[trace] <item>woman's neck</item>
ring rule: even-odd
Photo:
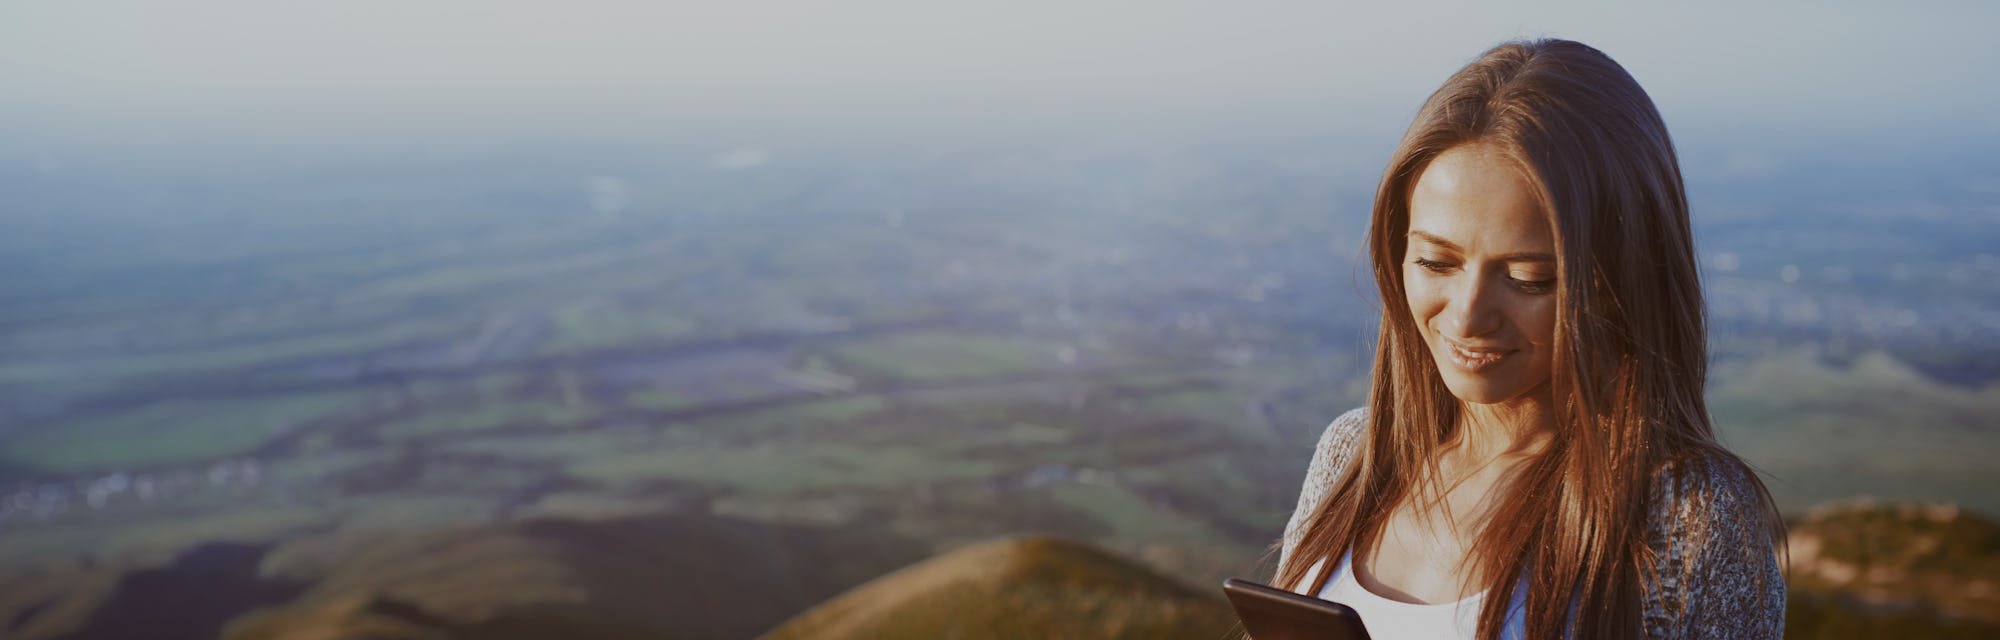
[[[1354,577],[1364,588],[1386,597],[1410,603],[1438,603],[1456,601],[1477,592],[1477,586],[1491,581],[1482,572],[1497,570],[1482,563],[1487,554],[1476,548],[1489,522],[1506,506],[1520,477],[1520,470],[1554,441],[1556,426],[1551,398],[1543,388],[1534,393],[1503,404],[1462,404],[1453,438],[1438,451],[1431,467],[1415,477],[1388,516],[1355,540]]]
[[[1556,430],[1555,416],[1552,397],[1545,388],[1507,402],[1491,404],[1461,403],[1460,418],[1453,441],[1448,443],[1446,448],[1455,449],[1459,455],[1479,459],[1501,456],[1530,456],[1543,450],[1553,438]]]

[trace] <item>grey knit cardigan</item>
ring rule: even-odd
[[[1781,638],[1786,604],[1786,588],[1751,478],[1736,465],[1700,462],[1675,465],[1656,474],[1649,500],[1647,543],[1661,560],[1656,567],[1657,580],[1642,590],[1644,630],[1647,638],[1668,639]],[[1299,542],[1302,524],[1352,463],[1369,423],[1365,406],[1348,412],[1332,422],[1321,436],[1301,489],[1297,506],[1284,531],[1279,564],[1281,568]]]

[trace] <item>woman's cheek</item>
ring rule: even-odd
[[[1532,316],[1529,324],[1531,339],[1541,346],[1547,346],[1553,343],[1558,316],[1554,295],[1542,296]]]
[[[1415,270],[1405,268],[1406,278],[1405,282],[1406,300],[1413,319],[1422,329],[1429,330],[1429,320],[1443,304],[1423,273],[1410,273]]]

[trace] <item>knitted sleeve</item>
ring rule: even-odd
[[[1351,410],[1337,418],[1327,427],[1320,438],[1304,479],[1295,510],[1284,528],[1278,566],[1282,567],[1298,543],[1303,532],[1302,527],[1335,483],[1344,475],[1351,464],[1368,423],[1366,407]]]
[[[1647,542],[1653,553],[1655,576],[1642,595],[1646,637],[1660,639],[1741,638],[1781,638],[1786,604],[1786,589],[1751,471],[1736,461],[1703,457],[1670,465],[1655,476],[1650,500]]]

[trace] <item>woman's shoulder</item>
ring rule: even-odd
[[[1649,515],[1656,520],[1707,516],[1719,519],[1764,521],[1765,492],[1754,471],[1738,457],[1725,451],[1712,449],[1699,449],[1676,455],[1654,466],[1650,482]]]
[[[1769,507],[1768,492],[1747,464],[1726,450],[1695,450],[1674,457],[1655,466],[1648,491],[1647,522],[1649,541],[1656,549],[1672,557],[1710,551],[1717,547],[1741,546],[1747,544],[1770,548],[1776,523]]]
[[[1295,509],[1286,526],[1281,544],[1280,565],[1291,553],[1302,533],[1302,527],[1332,487],[1351,467],[1367,425],[1367,408],[1363,406],[1349,411],[1334,419],[1322,432],[1302,483]]]
[[[1646,537],[1652,552],[1652,574],[1646,594],[1644,616],[1650,637],[1777,637],[1783,626],[1785,589],[1776,551],[1776,527],[1764,487],[1748,465],[1724,450],[1701,450],[1677,456],[1654,467],[1649,499]]]
[[[1352,457],[1353,450],[1360,440],[1368,425],[1368,408],[1363,406],[1349,410],[1333,420],[1325,429],[1319,438],[1314,457],[1315,462],[1329,462],[1342,461]]]
[[[1301,506],[1315,504],[1338,479],[1343,476],[1351,465],[1369,422],[1367,408],[1363,406],[1349,411],[1334,419],[1324,430],[1318,440],[1301,492]]]

